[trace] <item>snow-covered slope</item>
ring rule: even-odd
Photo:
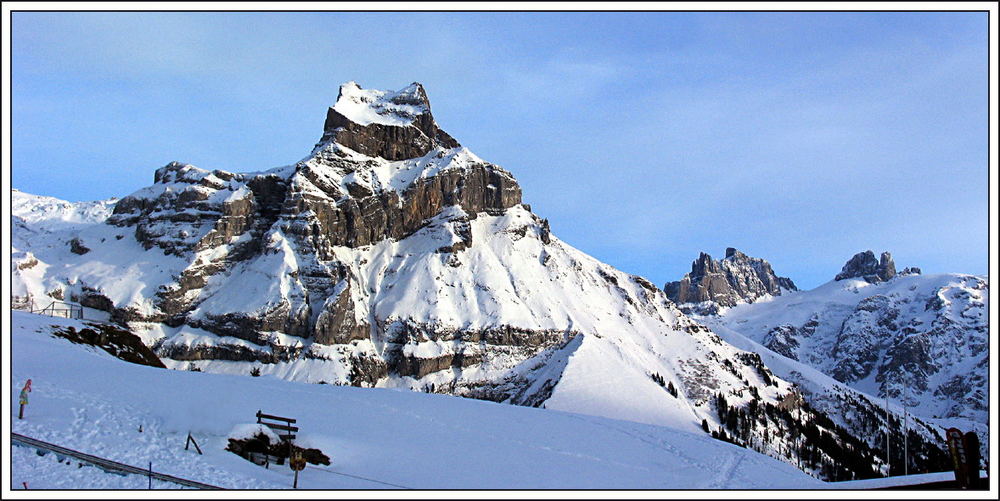
[[[266,376],[260,378],[169,370],[130,364],[50,336],[52,328],[82,327],[79,322],[14,312],[11,339],[13,353],[11,399],[15,399],[25,379],[33,379],[33,389],[24,420],[8,415],[14,432],[143,468],[151,462],[155,471],[233,489],[289,489],[293,473],[286,467],[262,468],[224,450],[228,438],[253,420],[257,410],[296,418],[300,430],[298,444],[319,449],[332,458],[329,466],[309,466],[298,479],[300,489],[778,489],[817,489],[827,485],[784,463],[698,433],[577,414],[504,405],[441,395],[290,382]],[[146,478],[104,474],[95,468],[61,463],[51,454],[39,458],[32,450],[13,446],[10,457],[12,486],[27,482],[30,489],[146,489]],[[183,446],[190,431],[205,454],[199,455]],[[173,485],[155,483],[155,488],[177,488]]]
[[[12,188],[10,222],[12,229],[11,267],[12,281],[12,299],[15,305],[26,309],[31,307],[32,299],[38,299],[38,308],[48,304],[45,296],[48,291],[43,284],[47,264],[39,262],[32,251],[44,249],[51,251],[54,245],[67,252],[82,251],[78,238],[79,232],[95,225],[101,225],[112,212],[117,199],[92,202],[69,202],[51,197],[28,194]],[[47,300],[58,299],[58,295],[54,294]]]
[[[700,319],[714,329],[726,328],[740,333],[779,353],[807,364],[870,395],[906,403],[912,413],[928,417],[968,419],[984,423],[988,420],[988,283],[986,277],[957,274],[920,275],[896,275],[888,281],[871,283],[861,278],[835,280],[809,291],[794,292],[763,303],[740,305]]]
[[[11,189],[11,215],[24,223],[25,227],[37,231],[50,231],[69,228],[75,228],[83,225],[101,223],[111,214],[117,198],[94,202],[69,202],[51,197],[33,195],[22,192],[16,189]]]
[[[913,420],[923,442],[941,443],[940,429],[954,426],[966,431],[976,431],[983,440],[984,451],[988,451],[988,328],[987,324],[988,284],[986,277],[956,274],[922,276],[919,268],[906,268],[897,274],[891,254],[884,251],[879,259],[871,250],[855,254],[831,282],[809,291],[782,290],[783,294],[732,301],[732,297],[755,271],[753,266],[726,267],[702,253],[682,282],[667,283],[666,291],[681,302],[678,306],[735,346],[760,354],[764,363],[782,378],[798,385],[808,402],[851,430],[871,430],[885,409],[921,418]],[[869,432],[860,433],[884,451],[886,437],[876,437]],[[889,451],[903,443],[902,435],[891,434]],[[902,456],[893,459],[893,472],[902,471]]]

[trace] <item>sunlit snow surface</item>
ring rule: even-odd
[[[419,88],[418,84],[412,84],[398,91],[389,91],[369,89],[363,89],[355,82],[351,81],[344,84],[340,87],[340,95],[334,107],[335,110],[359,125],[366,126],[374,123],[383,125],[400,126],[409,125],[417,115],[429,112],[428,107],[422,103],[422,97],[418,96]]]
[[[231,489],[288,489],[293,475],[286,467],[264,469],[223,450],[230,434],[243,435],[257,410],[298,418],[300,444],[321,449],[332,458],[332,465],[304,470],[299,479],[300,489],[387,489],[392,485],[421,489],[605,489],[697,489],[822,488],[826,485],[786,464],[705,436],[661,427],[543,409],[527,408],[433,394],[289,382],[272,378],[174,371],[129,364],[49,335],[50,324],[82,326],[76,322],[13,311],[11,410],[16,414],[16,397],[25,379],[33,378],[33,390],[24,421],[10,415],[14,432],[138,467],[153,462],[153,470]],[[27,481],[31,489],[118,488],[146,488],[146,479],[105,474],[94,468],[58,463],[52,454],[40,458],[30,449],[13,447],[11,489]],[[188,431],[195,437],[206,455],[183,450]]]

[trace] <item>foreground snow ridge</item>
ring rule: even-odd
[[[264,469],[224,450],[229,435],[251,421],[258,408],[296,417],[301,430],[298,444],[321,449],[331,456],[331,466],[307,469],[299,476],[300,489],[387,489],[386,483],[417,489],[813,489],[826,485],[791,466],[756,453],[697,434],[657,426],[431,394],[289,382],[265,376],[261,378],[168,370],[130,364],[49,335],[52,325],[83,327],[79,322],[13,312],[12,346],[18,354],[11,370],[15,387],[32,377],[34,390],[23,421],[11,415],[12,431],[124,463],[142,466],[152,462],[156,471],[232,489],[289,489],[293,473],[287,468]],[[28,482],[31,489],[146,489],[146,479],[104,474],[99,469],[59,463],[52,454],[40,457],[27,448],[12,448],[12,486]],[[188,431],[194,435],[205,453],[202,457],[183,448]]]

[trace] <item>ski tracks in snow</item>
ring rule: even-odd
[[[733,483],[738,474],[739,468],[745,457],[744,453],[733,452],[728,454],[724,464],[718,468],[718,475],[715,476],[713,481],[704,488],[713,489],[722,489],[732,485],[740,485]]]
[[[632,431],[597,420],[578,415],[570,415],[574,418],[588,423],[606,428],[625,435],[631,438],[666,452],[669,456],[677,459],[694,469],[699,469],[703,471],[710,471],[714,466],[700,461],[696,458],[686,453],[681,449],[664,440],[659,439],[644,433]],[[670,466],[664,465],[664,472],[669,472]],[[639,467],[635,465],[628,465],[638,469]],[[673,489],[676,485],[667,487]],[[650,468],[641,468],[645,470],[650,470]]]
[[[751,478],[743,469],[743,464],[748,456],[748,451],[742,448],[725,452],[724,462],[717,461],[713,458],[709,463],[690,453],[691,449],[697,451],[696,442],[689,440],[677,442],[691,444],[692,448],[680,448],[667,439],[630,427],[624,421],[621,426],[575,414],[574,418],[615,431],[665,452],[665,456],[678,461],[685,466],[679,467],[674,463],[667,461],[652,463],[661,466],[666,478],[671,478],[671,484],[662,488],[726,489],[738,484],[750,488],[764,488],[769,478]],[[665,433],[684,433],[684,432],[666,429]],[[759,466],[754,467],[748,466],[747,471],[759,470]],[[706,476],[703,472],[716,472],[710,476]],[[641,468],[649,471],[653,468]],[[640,468],[635,465],[629,465],[635,468]]]

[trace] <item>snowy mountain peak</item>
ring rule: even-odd
[[[155,183],[120,200],[105,224],[25,242],[16,278],[23,303],[58,296],[101,311],[120,324],[132,324],[174,369],[195,362],[207,371],[244,371],[256,363],[268,374],[305,381],[436,391],[485,399],[663,423],[702,433],[701,421],[715,422],[713,395],[724,391],[734,404],[754,394],[775,402],[790,386],[772,378],[754,358],[728,346],[681,314],[653,284],[594,260],[551,235],[547,222],[523,206],[517,180],[508,172],[473,155],[440,130],[431,118],[422,85],[414,84],[395,92],[366,90],[350,82],[342,87],[338,104],[329,110],[324,141],[305,159],[289,167],[254,173],[224,173],[174,161],[156,171]]]
[[[417,116],[430,113],[430,105],[423,87],[420,83],[415,82],[397,91],[389,91],[364,89],[354,81],[350,81],[341,85],[337,101],[333,108],[344,117],[359,125],[366,126],[374,123],[393,126],[404,126],[412,124]]]
[[[710,309],[715,309],[719,306],[733,306],[737,304],[753,302],[763,297],[780,295],[784,291],[793,291],[798,290],[791,279],[776,276],[767,260],[748,256],[735,248],[729,247],[726,251],[726,257],[718,261],[702,251],[692,265],[692,271],[688,273],[679,281],[667,283],[664,287],[666,293],[675,303],[712,303]]]
[[[314,149],[314,154],[331,149],[347,149],[366,156],[398,161],[423,157],[436,148],[448,149],[461,147],[457,141],[438,127],[431,113],[430,104],[423,86],[416,82],[396,91],[362,89],[355,81],[342,84],[336,104],[329,108],[324,126],[324,135]]]
[[[887,281],[896,276],[896,269],[890,252],[883,252],[877,261],[874,254],[870,249],[856,254],[845,264],[841,271],[835,278],[836,281],[852,278],[862,278],[870,283],[875,283]]]
[[[341,86],[339,102],[328,110],[323,137],[309,155],[295,164],[261,172],[239,173],[204,169],[175,161],[155,171],[154,184],[132,193],[116,205],[109,223],[121,227],[136,227],[135,238],[148,249],[155,246],[174,256],[231,245],[235,247],[217,251],[215,259],[234,261],[234,255],[255,254],[260,248],[254,238],[265,235],[276,224],[284,237],[307,240],[300,246],[328,259],[336,246],[362,247],[385,239],[400,240],[416,231],[443,209],[456,204],[473,216],[484,211],[496,214],[521,203],[521,191],[512,174],[483,160],[442,131],[433,120],[423,86],[416,82],[397,91],[365,90],[353,81]]]

